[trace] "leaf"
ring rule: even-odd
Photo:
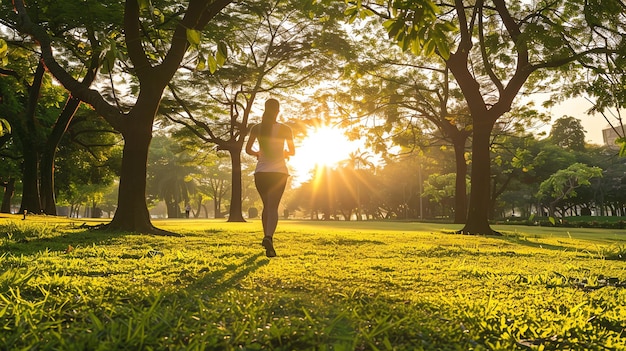
[[[217,62],[214,56],[210,55],[208,57],[208,64],[210,73],[212,74],[216,72],[218,67]]]
[[[158,9],[154,9],[153,12],[153,16],[156,17],[157,21],[159,24],[163,24],[165,21],[165,17],[163,13]]]
[[[206,69],[206,60],[203,55],[198,55],[196,66],[196,70],[201,71],[205,69]]]
[[[100,319],[91,311],[90,310],[88,314],[90,319],[96,328],[97,332],[98,331],[104,330],[104,325]]]
[[[191,46],[197,46],[200,44],[201,36],[200,31],[192,29],[187,29],[186,32],[187,39]]]
[[[117,48],[113,47],[106,52],[105,57],[102,63],[101,73],[106,74],[110,73],[112,70],[115,64],[116,58],[116,49]]]
[[[548,219],[549,221],[553,226],[556,225],[556,221],[554,217],[550,216]]]
[[[444,60],[448,60],[450,57],[450,52],[449,43],[444,39],[442,39],[438,37],[435,38],[435,43],[438,51]]]
[[[344,15],[353,19],[355,18],[357,14],[359,9],[357,6],[353,5],[348,7],[344,10]]]
[[[424,55],[429,56],[433,54],[435,50],[436,46],[436,45],[435,41],[431,38],[427,40],[423,48],[423,51]]]
[[[616,145],[620,145],[619,156],[622,157],[626,157],[626,137],[620,137],[615,140]]]
[[[454,23],[453,23],[450,21],[445,21],[441,23],[443,32],[444,31],[456,31],[457,29],[457,28]]]
[[[0,57],[6,57],[8,53],[8,46],[7,42],[3,39],[0,38]]]
[[[395,22],[393,19],[388,19],[384,21],[382,25],[383,25],[383,27],[389,31],[389,30],[391,27]]]
[[[151,5],[150,0],[137,0],[140,10],[144,10],[149,9]]]
[[[0,119],[0,136],[11,133],[11,127],[8,121],[4,119]]]
[[[228,54],[228,49],[227,45],[223,42],[219,42],[218,44],[218,48],[216,56],[216,59],[218,66],[223,66],[227,58]]]

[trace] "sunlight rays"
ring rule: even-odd
[[[326,125],[315,127],[296,147],[296,155],[289,160],[289,165],[293,171],[293,175],[297,183],[305,181],[311,178],[313,170],[317,167],[334,167],[340,162],[349,159],[350,153],[359,147],[359,141],[350,141],[343,133],[341,129]]]

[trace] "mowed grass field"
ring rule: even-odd
[[[399,222],[340,222],[280,221],[275,238],[276,258],[267,259],[260,244],[262,233],[259,219],[240,224],[214,220],[172,220],[154,221],[155,226],[185,235],[181,238],[110,232],[80,228],[84,221],[35,216],[26,218],[3,215],[0,224],[0,349],[51,350],[513,350],[626,350],[626,230],[494,226],[506,235],[498,237],[452,235],[459,225]]]

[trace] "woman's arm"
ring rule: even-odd
[[[258,138],[258,125],[256,125],[251,128],[250,135],[247,141],[245,149],[246,153],[252,156],[259,157],[259,151],[253,150],[253,146],[255,142]]]
[[[292,130],[287,126],[285,126],[286,131],[285,132],[285,140],[287,144],[287,150],[284,151],[284,158],[288,158],[295,155],[295,149]]]

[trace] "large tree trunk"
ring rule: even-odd
[[[19,212],[21,213],[25,211],[29,213],[40,214],[41,210],[38,181],[38,156],[37,149],[33,141],[26,139],[22,142],[26,144],[23,148],[24,154],[22,184],[23,182],[22,200]]]
[[[22,171],[23,173],[22,181],[23,185],[22,202],[20,208],[20,213],[25,211],[37,214],[41,213],[41,208],[38,183],[39,175],[39,152],[38,148],[39,144],[36,117],[37,104],[44,74],[45,74],[45,68],[42,60],[40,60],[34,76],[32,85],[28,89],[29,94],[28,101],[24,118],[23,128],[20,129],[20,138],[22,142],[23,156],[24,158]]]
[[[492,128],[492,123],[478,123],[476,117],[473,131],[472,154],[471,181],[472,188],[470,195],[467,222],[460,232],[464,234],[479,234],[488,235],[499,234],[490,227],[488,220],[489,213],[490,195],[490,136]]]
[[[245,222],[242,212],[242,180],[241,157],[241,145],[240,147],[238,144],[228,150],[231,160],[232,171],[231,178],[232,189],[231,190],[231,197],[228,222]]]
[[[42,208],[44,213],[50,215],[57,215],[54,184],[54,163],[57,150],[60,142],[76,112],[81,101],[79,99],[70,96],[67,101],[65,106],[51,132],[41,156],[40,165],[40,193]]]
[[[131,113],[136,115],[128,118],[129,125],[123,132],[124,144],[117,207],[115,214],[109,226],[110,229],[146,233],[153,233],[158,230],[152,226],[146,202],[146,184],[148,151],[152,136],[152,124],[145,121],[146,118],[153,119],[154,113],[150,116],[151,111],[142,111],[137,105]]]

